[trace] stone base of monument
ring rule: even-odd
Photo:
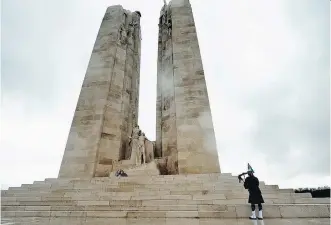
[[[157,165],[153,160],[153,162],[138,166],[128,165],[130,166],[123,166],[119,167],[119,169],[123,169],[128,176],[128,177],[137,176],[151,176],[160,175],[160,173],[158,169]],[[116,171],[115,171],[111,173],[110,178],[112,178],[116,177],[115,175]]]
[[[95,225],[102,224],[150,224],[154,225],[161,224],[188,224],[192,225],[199,224],[263,224],[263,221],[249,221],[250,207],[247,203],[248,192],[238,182],[237,177],[224,173],[189,175],[154,175],[156,164],[151,163],[137,168],[126,171],[130,177],[118,177],[85,179],[47,179],[43,181],[37,181],[32,184],[24,184],[20,187],[14,187],[1,191],[1,208],[2,224],[60,224],[64,225],[87,224]],[[265,200],[264,209],[264,221],[265,225],[274,224],[287,224],[292,221],[292,224],[329,224],[330,210],[330,199],[326,198],[316,199],[312,198],[310,194],[305,193],[297,194],[291,189],[281,189],[276,185],[267,185],[262,181],[260,185]]]
[[[29,217],[15,219],[15,222],[11,222],[14,220],[7,219],[3,219],[1,224],[6,225],[25,225],[29,224],[38,225],[330,225],[330,220],[321,218],[289,219],[267,219],[259,221],[252,221],[245,219],[234,219],[224,218],[220,219],[210,218],[202,218],[198,219],[186,218],[128,218],[125,219],[121,218],[87,218],[83,221],[73,217],[53,217],[50,219],[38,217],[33,218]]]

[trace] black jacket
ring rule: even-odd
[[[257,177],[253,176],[250,176],[246,178],[244,184],[245,189],[248,189],[249,193],[249,203],[254,204],[264,203],[264,199],[263,199],[261,191],[259,187],[259,181]]]

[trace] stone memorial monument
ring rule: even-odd
[[[157,89],[157,112],[156,145],[156,156],[163,157],[168,157],[169,167],[179,167],[171,174],[188,174],[219,173],[220,169],[215,136],[204,73],[193,15],[188,1],[172,1],[170,5],[166,5],[162,8],[159,23],[158,58]]]
[[[185,224],[237,224],[253,224],[247,219],[251,214],[247,200],[248,194],[235,176],[220,172],[216,143],[204,72],[192,10],[189,0],[173,0],[162,7],[159,20],[157,88],[156,142],[150,141],[140,129],[138,125],[138,117],[141,45],[140,12],[131,12],[118,5],[109,7],[104,16],[95,43],[77,104],[59,172],[58,178],[50,178],[1,191],[1,224],[85,225],[126,224],[156,225]],[[261,181],[260,186],[266,203],[264,207],[264,224],[272,224],[328,224],[330,215],[330,199],[313,199],[309,193],[297,194],[291,189],[281,189],[276,185],[267,185]],[[116,177],[115,172],[122,169],[129,177]]]

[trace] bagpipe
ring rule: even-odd
[[[254,173],[254,171],[252,167],[251,167],[249,163],[248,164],[248,168],[247,172],[242,173],[238,175],[238,177],[239,183],[244,182],[245,176],[246,175],[250,172]],[[242,176],[244,176],[244,180],[243,177]]]
[[[245,176],[246,175],[249,173],[245,172],[238,175],[238,177],[239,183],[244,182]],[[241,177],[244,176],[244,179]]]

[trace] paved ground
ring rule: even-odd
[[[254,221],[243,219],[237,219],[239,220],[231,219],[191,219],[179,218],[169,219],[171,218],[163,219],[112,219],[114,218],[93,219],[83,222],[78,221],[73,218],[71,220],[65,219],[54,219],[54,217],[50,223],[48,220],[41,220],[37,218],[27,218],[22,221],[18,221],[12,222],[3,219],[1,224],[6,225],[26,225],[31,224],[48,225],[54,225],[58,224],[65,225],[330,225],[330,219],[326,218],[302,219],[266,219],[263,221]]]

